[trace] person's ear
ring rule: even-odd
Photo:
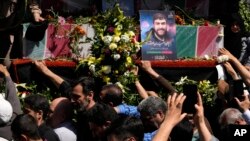
[[[245,124],[245,120],[243,119],[237,119],[236,121],[235,119],[235,124],[238,125],[240,125]]]
[[[125,140],[127,141],[136,141],[135,137],[130,137]]]
[[[164,111],[159,110],[157,113],[159,114],[160,118],[164,119],[165,117],[165,113],[162,112]]]
[[[27,136],[23,134],[21,134],[20,139],[20,141],[28,141],[29,140]]]
[[[93,100],[94,96],[94,92],[92,91],[90,91],[87,96],[87,99],[88,101]]]
[[[110,127],[111,123],[111,121],[106,121],[104,125],[103,126],[105,129],[109,127]]]
[[[108,105],[110,105],[112,108],[114,104],[112,103],[114,102],[109,102]]]
[[[42,110],[38,110],[40,111],[36,112],[36,116],[37,120],[40,120],[38,121],[43,120],[43,111]]]

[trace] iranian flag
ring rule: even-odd
[[[176,42],[177,54],[177,58],[190,57],[204,57],[205,55],[212,56],[217,56],[218,54],[218,49],[223,46],[224,41],[223,34],[223,27],[219,26],[177,26],[176,33]]]

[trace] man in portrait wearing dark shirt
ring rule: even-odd
[[[158,12],[153,15],[153,26],[147,33],[146,31],[147,36],[146,38],[146,42],[143,47],[142,52],[143,56],[143,60],[159,60],[172,59],[176,59],[176,51],[175,47],[174,36],[172,36],[172,33],[168,33],[168,27],[169,29],[168,20],[166,14],[167,13],[165,13]]]

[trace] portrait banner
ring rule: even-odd
[[[141,10],[140,13],[140,20],[141,36],[141,40],[143,44],[142,47],[142,60],[173,60],[177,59],[176,44],[176,31],[175,16],[173,11],[167,11],[145,10]]]

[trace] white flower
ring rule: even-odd
[[[114,36],[113,39],[113,41],[117,43],[118,42],[120,41],[120,37],[118,36]]]
[[[110,49],[113,50],[117,48],[117,44],[113,43],[112,42],[109,46]]]
[[[108,74],[111,72],[111,66],[107,65],[101,67],[103,68],[101,69],[103,73]]]
[[[125,34],[123,35],[121,35],[121,41],[126,42],[124,43],[129,42],[129,36]]]
[[[226,55],[222,55],[218,57],[217,56],[217,61],[218,63],[222,63],[228,61],[229,59],[230,58]]]
[[[129,76],[129,71],[126,71],[124,74],[124,76]]]
[[[205,57],[204,58],[207,60],[211,59],[210,58],[207,54],[203,56]]]
[[[139,42],[135,42],[136,52],[138,52],[140,50],[141,46]]]
[[[21,99],[22,99],[26,98],[27,94],[28,93],[24,92],[21,94]]]
[[[112,40],[113,37],[108,35],[106,36],[105,37],[104,35],[103,40],[105,44],[110,44]]]
[[[89,70],[93,73],[95,73],[95,64],[94,66],[93,64],[89,66]]]
[[[183,85],[186,80],[187,80],[187,76],[183,77],[181,77],[180,81],[176,82],[176,85]]]
[[[115,61],[119,60],[121,56],[119,55],[121,54],[114,54],[113,58],[114,58]]]

